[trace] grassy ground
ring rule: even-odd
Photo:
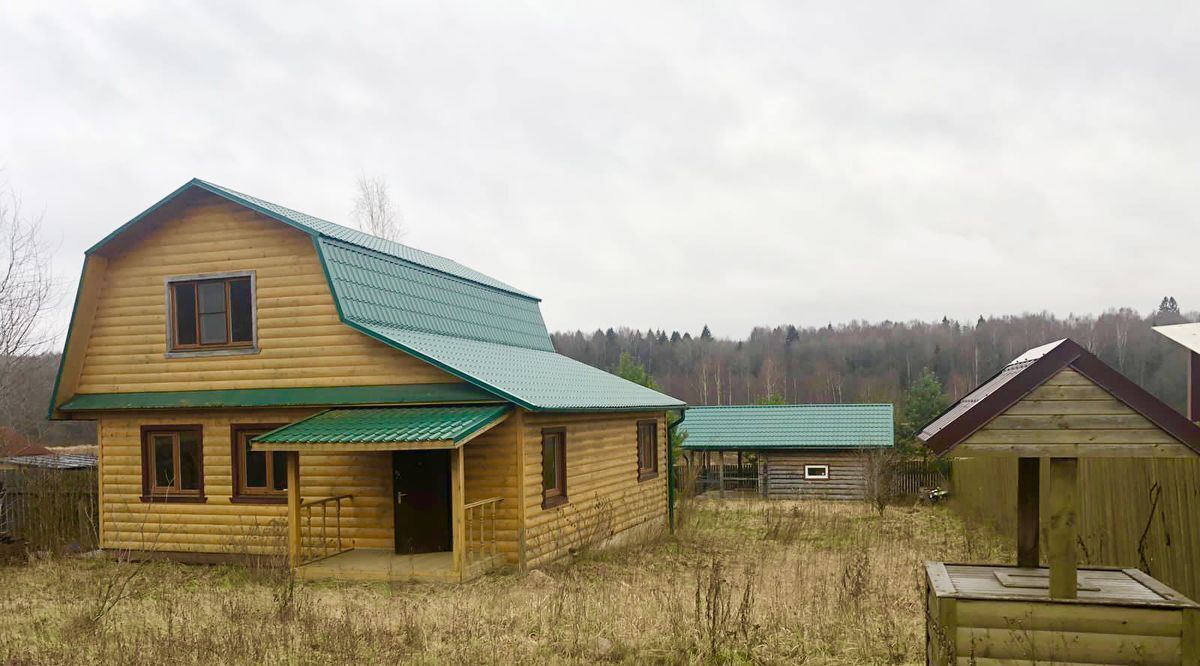
[[[527,576],[495,575],[461,586],[358,584],[294,584],[288,576],[266,569],[64,559],[0,566],[0,663],[269,663],[390,662],[419,663],[722,663],[923,664],[922,560],[1005,561],[1012,558],[987,531],[963,524],[945,509],[890,508],[881,516],[861,504],[695,502],[684,514],[677,537],[619,550],[586,553],[572,561]]]

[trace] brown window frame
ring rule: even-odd
[[[256,277],[253,271],[203,275],[170,277],[166,281],[168,354],[183,356],[211,353],[252,353],[258,351],[257,324]],[[225,343],[201,343],[201,324],[199,284],[219,282],[224,283],[225,305]],[[250,341],[233,341],[231,282],[248,280],[250,317]],[[176,288],[186,285],[193,285],[194,299],[194,344],[179,344],[179,335],[176,298]]]
[[[231,466],[233,493],[229,500],[233,503],[254,504],[281,504],[287,502],[287,490],[278,491],[273,489],[272,477],[273,471],[273,456],[278,455],[287,455],[287,452],[264,452],[267,456],[267,485],[264,489],[248,488],[245,484],[244,454],[241,443],[241,435],[247,432],[263,433],[288,425],[284,423],[275,424],[232,424],[230,429],[231,451]]]
[[[203,503],[207,501],[205,494],[203,426],[196,424],[142,425],[140,430],[141,442],[142,488],[141,501],[160,503],[164,502],[177,503]],[[153,435],[170,434],[177,436],[173,449],[173,461],[176,470],[180,469],[178,435],[184,432],[195,432],[197,437],[197,466],[198,476],[196,489],[183,489],[176,487],[165,489],[155,486],[154,453],[151,440]]]
[[[638,478],[639,482],[658,477],[658,423],[656,419],[649,419],[637,421],[637,438]],[[643,442],[643,432],[649,432],[651,440],[647,448]],[[645,455],[648,451],[650,459],[648,466]]]
[[[543,471],[542,476],[542,509],[548,509],[568,502],[567,487],[566,438],[566,429],[562,427],[542,429],[541,452],[542,465],[538,468]],[[544,478],[546,443],[548,435],[558,438],[554,445],[557,486],[550,488],[546,487]]]

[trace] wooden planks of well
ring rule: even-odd
[[[1156,666],[1175,665],[1200,666],[1200,606],[1174,590],[1137,570],[1110,568],[1079,569],[1077,599],[1051,599],[1048,592],[1048,570],[999,565],[967,565],[926,562],[926,617],[927,663],[936,666],[958,665],[1093,664]]]

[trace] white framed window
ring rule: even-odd
[[[805,465],[804,470],[804,478],[807,480],[825,480],[829,479],[829,465]]]

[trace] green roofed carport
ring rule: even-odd
[[[689,408],[683,429],[687,434],[682,447],[688,450],[730,450],[851,449],[893,447],[893,406],[889,404],[797,404],[791,405],[714,406]]]
[[[505,405],[485,406],[357,408],[331,409],[256,437],[251,444],[252,449],[263,451],[300,451],[305,452],[455,449],[503,421],[509,415],[511,407]]]

